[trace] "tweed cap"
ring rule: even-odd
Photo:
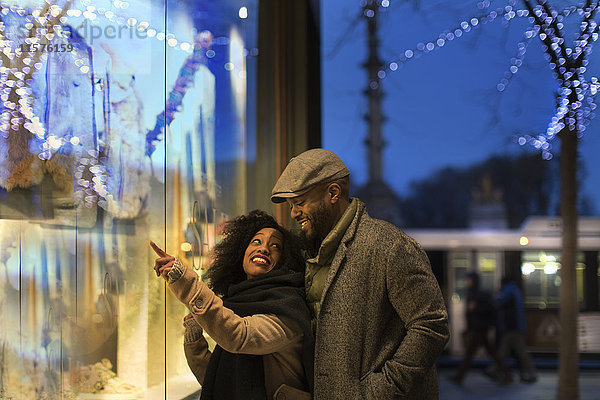
[[[349,171],[340,158],[334,153],[326,149],[318,148],[306,151],[291,159],[276,183],[272,190],[271,201],[275,203],[281,203],[287,200],[285,199],[299,196],[307,192],[316,185],[321,183],[330,182],[345,177],[349,175]]]

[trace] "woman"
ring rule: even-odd
[[[313,376],[313,352],[314,342],[310,325],[310,315],[304,299],[304,284],[303,263],[295,237],[282,228],[269,214],[256,210],[228,222],[224,229],[224,239],[214,247],[214,260],[208,272],[211,288],[201,281],[194,271],[150,242],[151,246],[158,255],[154,268],[158,276],[165,278],[172,293],[190,309],[191,313],[183,322],[186,328],[184,350],[190,367],[202,385],[201,399],[310,399]],[[202,328],[215,340],[217,346],[211,355],[202,333]]]

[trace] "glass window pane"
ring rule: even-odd
[[[148,246],[149,239],[198,270],[208,267],[209,251],[219,238],[219,228],[229,216],[246,212],[246,172],[255,159],[255,109],[258,1],[225,0],[220,2],[116,0],[81,0],[57,2],[3,0],[1,34],[10,40],[11,54],[3,53],[0,65],[0,326],[0,398],[70,398],[74,396],[143,396],[147,399],[183,398],[200,388],[187,365],[182,348],[185,307],[166,292],[163,280],[151,274],[155,256]]]

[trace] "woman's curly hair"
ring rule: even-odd
[[[261,210],[253,210],[249,214],[240,216],[227,222],[224,227],[222,240],[213,248],[213,261],[206,274],[210,281],[210,286],[216,294],[223,295],[227,293],[229,286],[243,281],[247,279],[243,266],[243,258],[248,245],[255,234],[263,228],[274,228],[283,234],[283,247],[281,257],[276,268],[284,268],[294,271],[304,272],[304,261],[301,254],[299,241],[296,236],[279,225],[273,217]]]

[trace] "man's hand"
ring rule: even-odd
[[[149,243],[154,252],[160,257],[155,260],[155,264],[153,268],[155,271],[157,276],[162,276],[166,281],[167,275],[172,268],[175,262],[175,258],[168,254],[155,244],[154,242],[150,241]]]

